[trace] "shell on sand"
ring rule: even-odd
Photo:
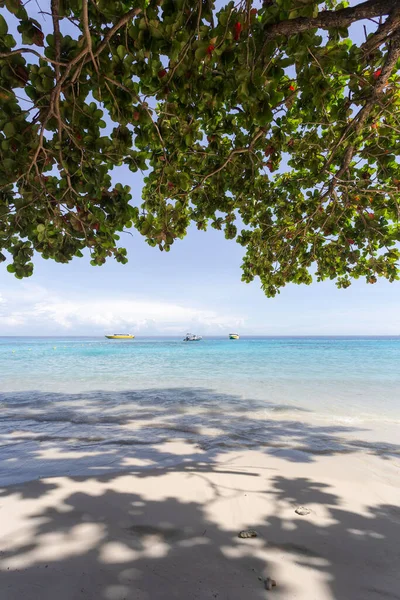
[[[265,581],[265,588],[268,590],[272,590],[273,587],[276,587],[276,581],[271,578],[268,577]]]
[[[300,507],[296,508],[295,512],[300,515],[303,516],[307,515],[311,513],[311,510],[303,506],[298,506]]]
[[[238,537],[244,539],[256,537],[258,536],[257,532],[254,530],[242,530],[238,535]]]

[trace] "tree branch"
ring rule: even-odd
[[[106,76],[105,75],[105,79],[117,87],[118,87],[131,95],[134,99],[140,103],[143,108],[147,113],[153,124],[156,130],[157,134],[162,146],[164,158],[168,163],[168,161],[165,149],[166,146],[161,134],[161,132],[156,122],[153,120],[151,112],[146,102],[143,102],[140,97],[133,92],[129,88],[115,80]]]
[[[69,63],[60,62],[50,59],[31,48],[21,47],[23,48],[16,49],[9,52],[4,53],[0,53],[0,59],[8,58],[15,55],[20,55],[24,53],[31,53],[35,55],[42,60],[46,61],[54,65],[63,66],[68,66]]]
[[[280,35],[292,35],[313,29],[326,29],[347,27],[357,20],[368,19],[389,14],[393,9],[396,0],[367,0],[367,1],[353,7],[349,7],[338,10],[322,11],[314,18],[301,17],[265,26],[265,39],[268,41]]]
[[[400,30],[393,36],[385,63],[379,76],[369,99],[353,120],[354,125],[352,133],[356,136],[361,130],[375,105],[376,101],[386,85],[391,74],[396,65],[397,61],[400,57]],[[349,166],[355,150],[354,144],[350,144],[346,151],[342,165],[342,166],[334,178],[339,178],[345,173]]]
[[[394,8],[385,22],[380,25],[375,33],[371,36],[361,45],[361,49],[365,54],[369,54],[372,52],[388,39],[388,38],[394,31],[394,30],[400,26],[400,7],[394,7]]]
[[[88,4],[87,0],[83,0],[82,7],[82,20],[84,32],[88,50],[97,74],[99,73],[99,69],[95,58],[93,54],[92,45],[92,41],[90,32],[89,27],[88,8]]]
[[[388,80],[392,73],[400,56],[400,30],[393,35],[386,59],[385,63],[369,98],[365,104],[346,128],[339,141],[335,146],[329,158],[326,162],[323,170],[327,169],[334,159],[335,152],[346,136],[350,132],[355,137],[361,131],[378,100],[380,95],[387,84]],[[351,142],[345,152],[341,166],[334,176],[326,191],[321,198],[322,202],[333,190],[335,186],[343,175],[348,169],[357,147]]]
[[[51,0],[51,9],[53,25],[56,56],[57,63],[59,63],[60,59],[61,49],[60,28],[59,23],[59,0]],[[60,75],[60,71],[59,64],[55,65],[56,81],[58,82]]]
[[[266,132],[262,127],[254,137],[250,143],[248,147],[236,148],[231,151],[226,159],[223,164],[213,171],[204,176],[201,180],[199,184],[192,188],[186,195],[193,192],[202,187],[206,180],[215,175],[224,169],[234,156],[238,154],[243,154],[249,152],[251,152],[255,144],[260,137]]]
[[[104,37],[102,41],[94,53],[94,56],[97,57],[104,49],[110,40],[121,27],[125,25],[128,21],[136,16],[142,12],[142,8],[136,8],[129,11],[110,29]]]

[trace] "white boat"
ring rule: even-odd
[[[187,333],[183,341],[187,342],[192,341],[200,341],[202,338],[202,336],[194,335],[196,334]]]

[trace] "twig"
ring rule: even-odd
[[[374,107],[378,97],[383,90],[387,83],[388,79],[392,73],[400,56],[400,30],[392,37],[392,43],[387,55],[386,61],[379,76],[369,99],[353,120],[354,125],[352,133],[356,136],[361,130]],[[346,151],[342,165],[335,177],[341,177],[347,170],[349,166],[355,150],[354,144],[350,144]]]
[[[143,102],[142,101],[139,96],[138,96],[127,87],[123,85],[109,77],[105,76],[104,79],[123,90],[132,95],[133,98],[140,103],[143,108],[147,113],[151,120],[155,128],[163,149],[163,152],[165,160],[168,161],[167,156],[165,152],[165,143],[163,139],[159,128],[157,124],[153,119],[150,111],[148,107],[147,103]]]
[[[59,0],[51,0],[51,9],[53,24],[54,36],[56,56],[57,63],[61,62],[60,61],[61,47],[60,33],[59,20]],[[60,68],[59,64],[56,64],[55,67],[56,78],[56,82],[58,82],[60,77]]]
[[[392,33],[400,24],[400,8],[394,7],[392,11],[389,16],[384,23],[380,24],[377,30],[373,35],[366,39],[366,40],[360,47],[364,54],[369,54],[372,52],[387,40],[387,39]]]
[[[118,30],[130,20],[142,12],[142,8],[136,8],[129,11],[112,27],[104,37],[102,41],[95,52],[93,53],[96,58],[104,49],[107,45],[110,40]]]
[[[327,29],[348,27],[354,22],[364,19],[368,19],[386,14],[390,14],[393,9],[394,0],[368,0],[358,5],[337,10],[328,10],[319,12],[315,18],[299,17],[294,19],[283,21],[270,25],[265,25],[265,37],[266,41],[273,39],[280,35],[292,35],[313,29]]]
[[[202,178],[199,184],[192,188],[186,195],[193,192],[202,187],[206,180],[213,176],[222,171],[235,155],[250,152],[253,148],[258,139],[265,133],[265,129],[261,129],[256,135],[251,142],[248,147],[236,148],[231,151],[226,159],[223,164],[213,171],[214,172],[209,173]]]
[[[90,55],[95,69],[98,75],[99,73],[99,68],[96,60],[93,54],[92,45],[92,41],[90,32],[89,28],[88,9],[88,4],[87,0],[82,0],[82,22],[86,40],[88,52]]]
[[[70,63],[59,62],[51,59],[30,48],[21,47],[23,48],[16,49],[9,52],[4,53],[0,53],[0,58],[8,58],[15,55],[19,55],[25,53],[31,53],[35,55],[42,60],[46,61],[54,65],[62,66],[66,67]]]

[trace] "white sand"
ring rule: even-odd
[[[221,453],[211,461],[195,447],[179,441],[164,445],[164,450],[182,457],[182,463],[139,471],[140,458],[133,462],[130,473],[88,477],[54,477],[0,489],[0,600],[115,600],[202,599],[239,600],[273,598],[291,600],[363,600],[400,598],[400,461],[397,457],[386,458],[359,452],[329,456],[310,457],[309,461],[251,451]],[[245,528],[257,529],[258,539],[240,540],[236,535]],[[277,587],[267,593],[261,579],[269,576],[277,580]],[[312,510],[308,516],[298,516],[294,510],[300,504]],[[189,460],[195,453],[197,462]]]

